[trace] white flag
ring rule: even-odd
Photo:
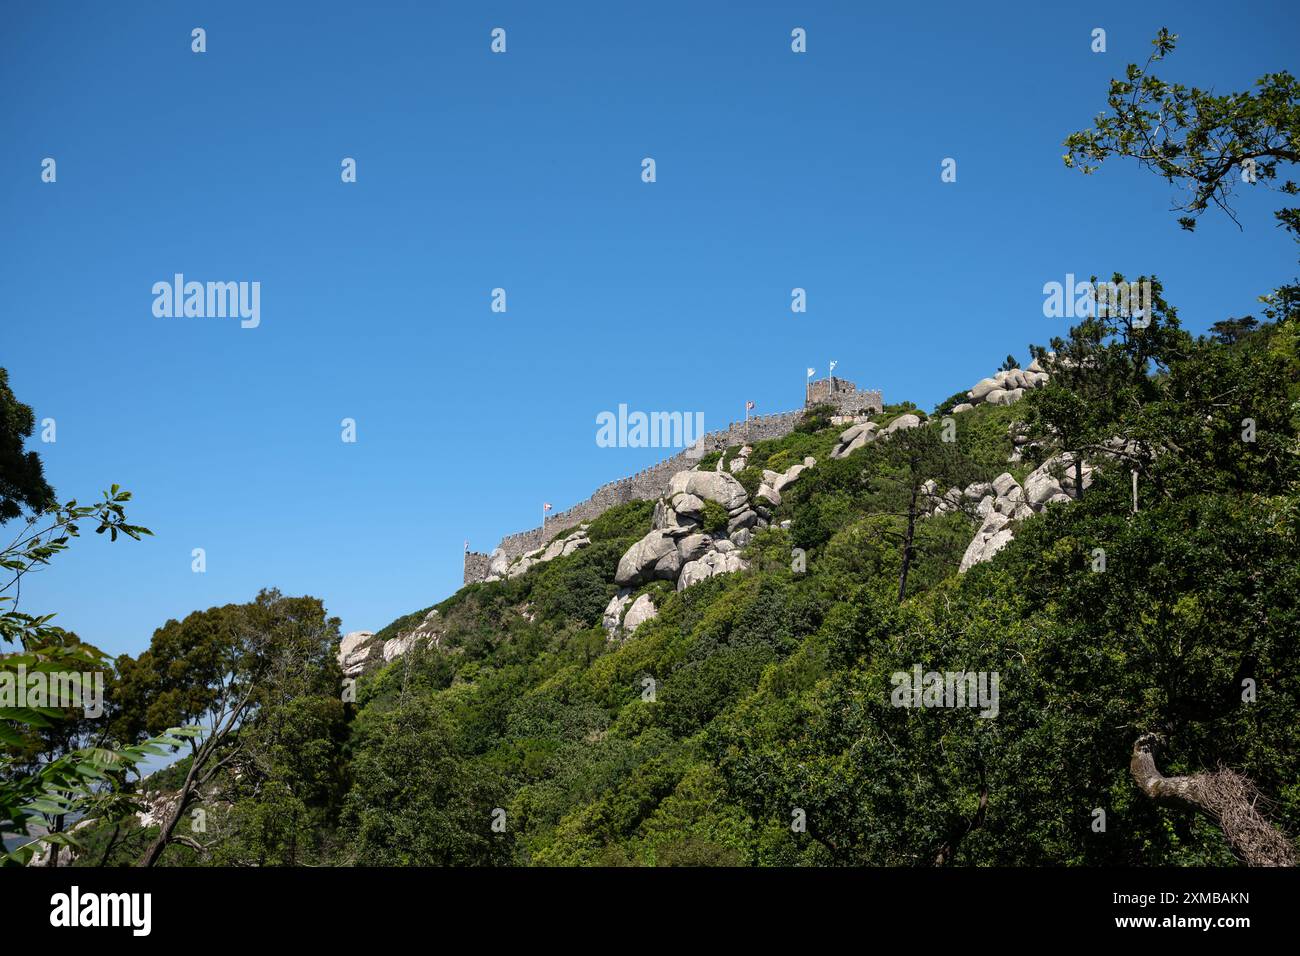
[[[833,372],[834,369],[838,363],[836,362],[838,361],[831,361],[829,364],[830,371]]]
[[[807,368],[807,377],[812,378],[815,373],[815,368]]]

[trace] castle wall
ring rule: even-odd
[[[666,494],[672,475],[695,466],[699,458],[692,447],[631,476],[602,485],[586,500],[563,512],[545,516],[544,526],[505,536],[498,545],[511,561],[544,545],[557,534],[581,523],[593,520],[611,507],[636,500],[654,500]],[[701,443],[704,454],[756,441],[783,437],[793,431],[803,413],[802,409],[751,418],[746,422],[733,422],[724,430],[707,433]],[[486,578],[489,555],[470,551],[466,556],[464,582],[468,584]]]
[[[489,556],[481,553],[466,551],[464,558],[464,583],[482,580],[488,575]]]

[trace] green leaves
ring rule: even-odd
[[[198,733],[198,728],[178,727],[142,745],[118,751],[99,747],[72,747],[79,731],[64,708],[44,706],[2,706],[0,718],[0,830],[25,833],[30,822],[44,828],[69,816],[122,811],[118,792],[125,773],[151,755],[159,755]],[[104,654],[53,624],[54,614],[33,615],[17,610],[15,596],[23,575],[48,564],[80,534],[81,523],[91,521],[97,533],[106,533],[115,541],[119,533],[135,539],[150,533],[148,529],[127,523],[125,507],[131,495],[114,484],[98,503],[82,507],[74,498],[62,505],[55,504],[31,518],[23,532],[0,553],[0,568],[10,576],[0,589],[0,639],[19,650],[0,656],[0,672],[16,687],[18,675],[58,674],[61,686],[79,690],[83,673],[106,670],[110,663]],[[0,865],[25,864],[42,844],[78,846],[72,834],[55,832],[0,855]],[[42,759],[32,770],[32,759],[61,750],[67,751],[52,759]]]
[[[1075,132],[1065,139],[1064,165],[1090,174],[1111,156],[1133,158],[1185,192],[1179,226],[1194,231],[1198,217],[1213,204],[1237,222],[1229,201],[1236,188],[1272,184],[1281,166],[1300,163],[1300,84],[1286,71],[1267,74],[1255,82],[1256,91],[1218,95],[1193,87],[1167,83],[1148,73],[1151,64],[1174,50],[1178,38],[1163,27],[1152,42],[1154,50],[1145,66],[1128,64],[1123,81],[1112,79],[1107,98],[1110,113],[1097,116],[1092,129]],[[1294,207],[1274,212],[1280,223],[1294,234],[1300,222]],[[1289,182],[1281,191],[1293,195]]]
[[[202,735],[202,728],[195,726],[171,727],[164,733],[135,746],[117,749],[97,747],[80,748],[45,764],[35,773],[24,776],[12,776],[13,761],[0,755],[0,828],[7,832],[26,833],[30,823],[46,828],[52,819],[72,816],[116,818],[134,810],[134,803],[122,799],[119,790],[127,771],[137,768],[149,755],[164,755],[170,750]],[[78,847],[82,846],[70,832],[46,833],[14,850],[0,852],[0,865],[26,865],[43,844]]]

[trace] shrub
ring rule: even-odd
[[[727,510],[720,504],[711,500],[704,500],[702,528],[705,533],[714,534],[725,532],[728,524],[729,516]]]

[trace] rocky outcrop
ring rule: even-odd
[[[642,594],[633,602],[624,617],[622,623],[624,634],[630,636],[635,633],[639,626],[647,621],[657,617],[658,611],[649,594]]]
[[[885,428],[884,434],[888,435],[903,430],[919,427],[922,423],[922,419],[918,415],[907,413],[898,416]]]
[[[905,413],[895,417],[883,430],[874,422],[854,424],[841,433],[837,444],[830,454],[832,458],[839,459],[847,457],[863,446],[876,440],[880,437],[904,430],[918,427],[923,424],[922,416],[910,413]]]
[[[1028,475],[1022,487],[1009,473],[1003,473],[993,480],[977,509],[983,521],[963,556],[959,569],[963,573],[976,564],[990,560],[1014,538],[1013,524],[1037,514],[1050,505],[1070,502],[1076,499],[1076,484],[1073,453],[1066,452],[1050,458]],[[1093,466],[1085,461],[1082,465],[1082,481],[1085,489],[1092,484]],[[983,490],[983,486],[971,485],[962,494],[969,498],[972,492]]]
[[[611,601],[603,616],[603,625],[612,633],[621,614],[623,633],[630,633],[627,617],[641,624],[654,605],[648,600],[638,608],[640,597],[624,612],[622,603],[633,588],[654,580],[675,581],[679,591],[716,574],[743,570],[748,566],[740,552],[750,542],[753,530],[767,526],[771,508],[781,503],[780,489],[788,486],[816,462],[810,457],[783,472],[767,471],[752,503],[742,484],[728,472],[687,470],[674,474],[670,480],[668,497],[657,500],[651,530],[624,553],[616,570],[615,583],[623,590]],[[703,528],[707,501],[726,509],[727,519],[725,530]]]
[[[748,461],[754,451],[750,445],[745,445],[739,449],[737,454],[728,464],[727,469],[730,473],[735,474],[745,469],[748,465]],[[723,459],[721,456],[719,460],[718,470],[722,470],[722,463]]]
[[[846,457],[866,444],[874,440],[879,430],[879,426],[874,421],[853,425],[841,433],[838,443],[831,453],[831,457],[838,459]]]
[[[631,590],[624,588],[612,597],[605,609],[602,616],[602,625],[611,638],[620,625],[623,614],[631,600]]]
[[[729,473],[694,471],[679,471],[671,478],[667,497],[671,501],[679,495],[688,495],[701,499],[711,500],[725,507],[729,512],[747,503],[748,497],[742,484]]]
[[[337,659],[345,677],[357,677],[362,673],[371,654],[372,649],[370,642],[374,636],[374,632],[363,630],[348,633],[342,637],[337,654]]]
[[[712,550],[700,558],[683,565],[677,584],[677,590],[681,591],[712,576],[746,569],[748,564],[737,551],[728,551]]]
[[[611,639],[621,636],[630,637],[645,622],[658,616],[658,610],[649,594],[642,594],[633,601],[630,589],[621,589],[610,601],[602,615],[602,625]]]
[[[677,551],[677,540],[669,530],[652,530],[628,550],[619,561],[615,576],[615,583],[622,587],[635,586],[657,578],[674,579],[681,567],[681,558]]]
[[[368,671],[376,669],[407,653],[411,648],[422,642],[427,646],[440,646],[443,636],[443,629],[438,610],[433,608],[412,631],[399,633],[396,637],[381,642],[375,641],[376,633],[369,631],[356,631],[346,634],[340,641],[337,657],[345,678],[356,678]]]
[[[517,578],[535,566],[571,554],[589,545],[588,529],[589,524],[578,525],[578,529],[569,535],[558,537],[546,545],[526,553],[511,563],[502,548],[495,549],[489,558],[489,573],[483,580],[488,581]]]
[[[990,377],[983,379],[967,392],[968,402],[959,404],[952,409],[953,414],[970,410],[979,404],[1008,405],[1018,401],[1026,391],[1041,387],[1047,383],[1050,377],[1036,358],[1024,369],[1017,368],[999,371]]]

